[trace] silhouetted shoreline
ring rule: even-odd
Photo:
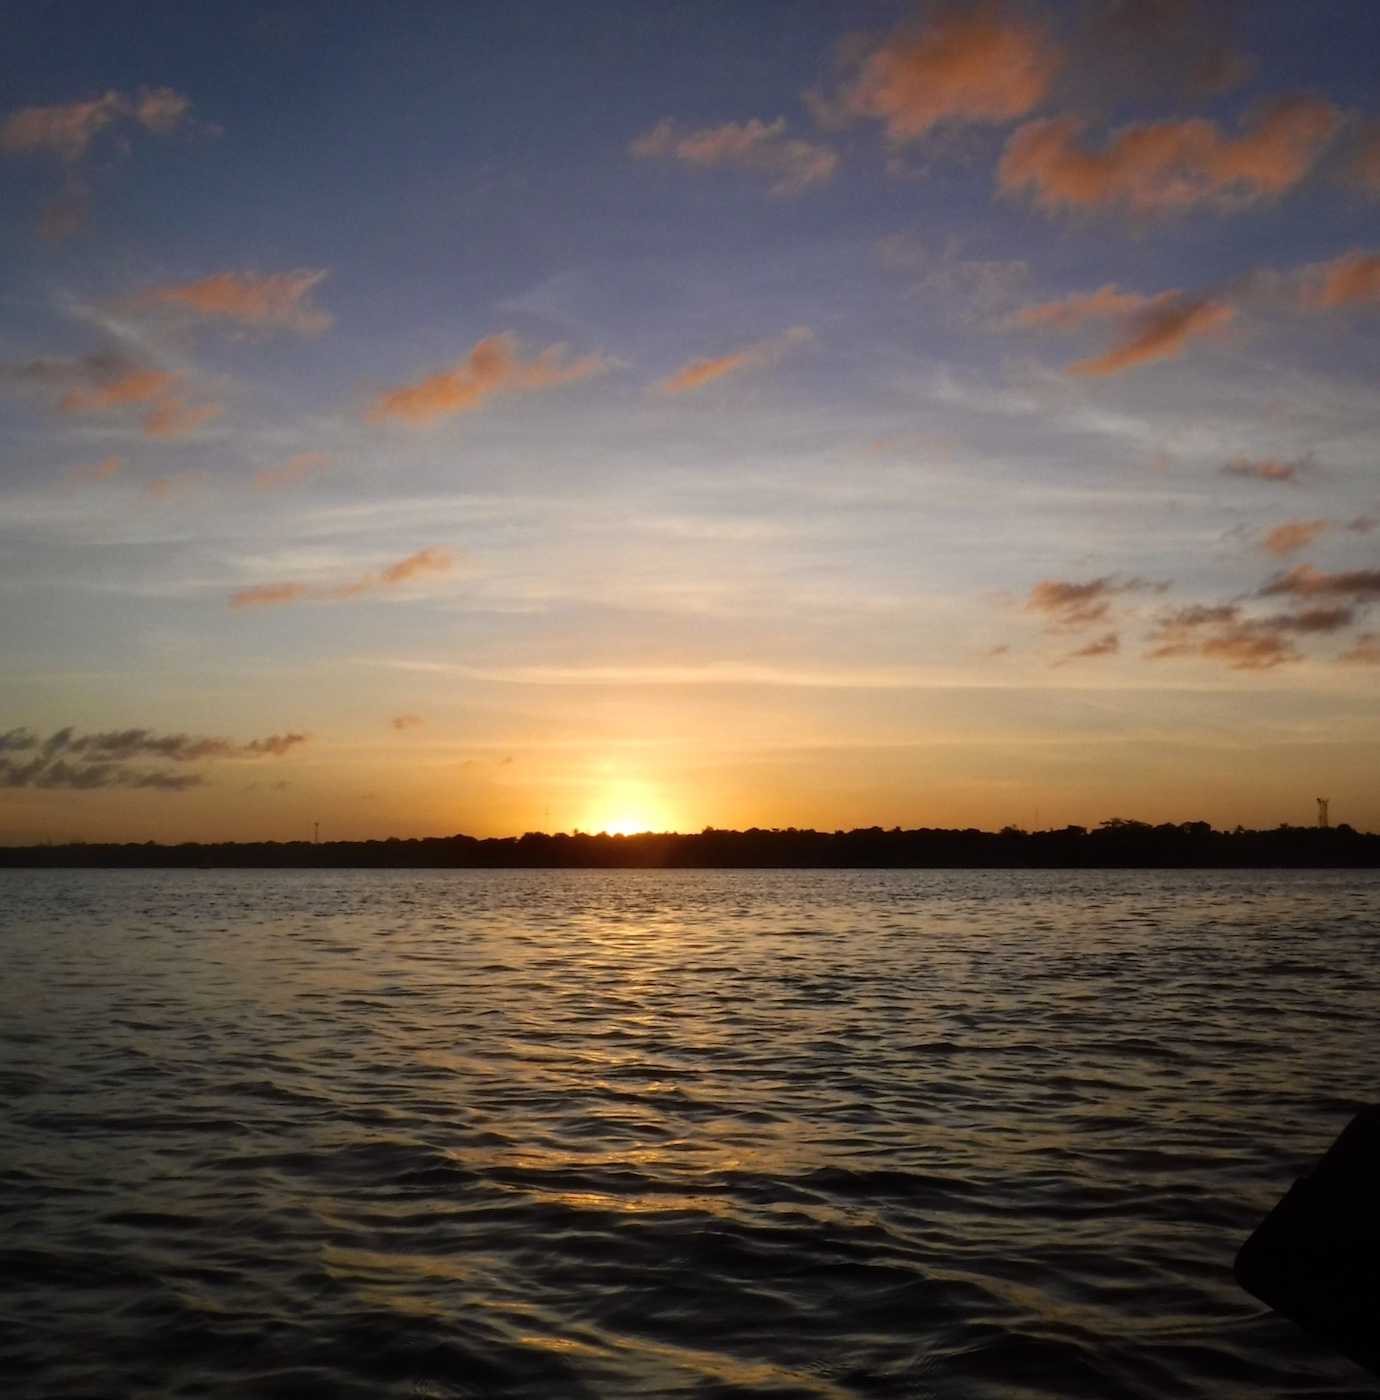
[[[697,834],[649,833],[634,835],[530,833],[508,838],[445,837],[356,841],[241,842],[161,844],[70,843],[0,848],[0,867],[150,868],[628,868],[651,869],[736,868],[1380,868],[1380,835],[1358,832],[1345,824],[1332,828],[1282,826],[1268,830],[1215,831],[1205,822],[1152,825],[1115,818],[1091,830],[1074,826],[1042,832],[880,828],[828,832],[800,829],[705,830]]]

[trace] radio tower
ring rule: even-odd
[[[1327,829],[1329,826],[1329,816],[1328,812],[1329,802],[1328,798],[1320,797],[1316,799],[1318,810],[1317,824],[1320,829]]]

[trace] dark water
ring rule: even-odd
[[[771,872],[0,872],[0,1372],[13,1396],[78,1396],[1317,1397],[1373,1394],[1366,1376],[1255,1306],[1230,1279],[1232,1254],[1260,1216],[1361,1105],[1380,1096],[1380,877],[1353,873]]]

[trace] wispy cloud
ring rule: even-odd
[[[176,397],[168,397],[151,408],[141,422],[146,437],[160,439],[169,439],[188,435],[222,415],[224,408],[220,402],[192,404]]]
[[[182,733],[161,735],[144,727],[83,734],[68,726],[43,738],[28,728],[16,728],[0,734],[0,788],[61,788],[83,790],[114,788],[149,788],[175,791],[201,785],[205,780],[202,774],[129,767],[131,761],[157,761],[176,766],[209,760],[281,757],[309,739],[305,733],[287,732],[239,743],[222,738],[192,736]]]
[[[327,274],[324,269],[303,269],[287,273],[221,272],[196,280],[151,288],[137,299],[136,305],[167,308],[208,321],[225,321],[252,328],[289,330],[308,335],[318,334],[331,326],[332,315],[313,304],[313,292]]]
[[[93,483],[109,480],[120,472],[124,465],[123,459],[112,454],[97,462],[75,465],[69,468],[65,474],[68,481],[74,483]]]
[[[695,359],[661,381],[658,387],[665,393],[678,394],[695,391],[726,377],[748,371],[767,368],[777,363],[792,350],[811,342],[814,334],[807,327],[796,326],[776,337],[759,341],[720,356]]]
[[[0,153],[11,155],[50,154],[66,162],[80,161],[97,135],[115,124],[133,125],[156,134],[167,134],[179,128],[190,110],[190,100],[169,88],[142,88],[130,95],[113,89],[96,98],[64,104],[25,107],[12,112],[0,124]]]
[[[119,353],[99,353],[71,359],[38,359],[0,366],[0,383],[21,391],[30,390],[47,399],[58,412],[69,415],[118,414],[129,408],[144,408],[143,431],[149,438],[168,438],[186,435],[221,414],[223,406],[218,403],[191,404],[178,392],[184,378],[180,373],[159,369]]]
[[[701,167],[740,169],[768,177],[770,193],[783,197],[794,196],[831,180],[840,161],[837,152],[826,146],[787,136],[784,117],[768,123],[757,119],[686,131],[667,118],[630,143],[629,154],[639,158],[666,158]]]
[[[1156,297],[1128,319],[1123,335],[1111,349],[1100,355],[1078,361],[1068,367],[1070,374],[1097,377],[1114,375],[1145,364],[1176,358],[1182,354],[1192,340],[1224,327],[1234,319],[1235,311],[1229,304],[1206,296],[1192,296],[1177,292],[1169,292]]]
[[[1162,590],[1163,586],[1141,578],[1121,579],[1110,575],[1083,581],[1048,579],[1038,581],[1031,589],[1025,605],[1027,611],[1043,614],[1053,625],[1063,628],[1077,628],[1108,620],[1113,601],[1119,595],[1146,590]]]
[[[1119,635],[1115,632],[1108,632],[1102,636],[1071,652],[1053,662],[1056,667],[1081,659],[1093,659],[1117,654],[1120,649]]]
[[[1300,473],[1310,465],[1307,459],[1288,462],[1273,458],[1254,459],[1243,457],[1238,457],[1229,461],[1220,468],[1222,474],[1269,483],[1285,484],[1294,482]]]
[[[1123,128],[1102,148],[1091,148],[1080,142],[1087,125],[1081,118],[1062,117],[1027,123],[1010,135],[998,169],[998,186],[1007,195],[1030,194],[1036,206],[1047,211],[1120,207],[1139,214],[1176,212],[1202,204],[1228,210],[1284,195],[1306,176],[1342,124],[1342,114],[1329,102],[1309,97],[1287,98],[1257,112],[1234,136],[1204,118],[1134,125]]]
[[[421,716],[414,714],[402,714],[392,718],[390,722],[392,728],[396,731],[403,731],[420,726],[425,722]]]
[[[1149,659],[1163,659],[1193,656],[1224,662],[1229,668],[1239,670],[1266,670],[1302,659],[1293,639],[1303,636],[1328,635],[1353,625],[1356,613],[1350,606],[1327,606],[1258,618],[1247,618],[1239,604],[1217,605],[1191,605],[1161,616],[1149,635]]]
[[[1367,569],[1328,573],[1306,564],[1301,564],[1269,581],[1260,591],[1260,597],[1291,596],[1304,598],[1323,597],[1345,597],[1361,600],[1380,600],[1380,569]]]
[[[309,451],[295,455],[276,467],[260,469],[253,478],[254,489],[261,491],[271,491],[299,484],[313,476],[325,471],[330,467],[332,460],[328,453]]]
[[[454,566],[454,556],[447,549],[431,547],[416,552],[378,571],[368,573],[343,584],[327,587],[312,587],[299,582],[286,582],[258,585],[235,592],[229,600],[232,608],[280,605],[303,601],[337,602],[392,588],[423,574],[449,572]]]
[[[1024,307],[1011,318],[1011,324],[1022,327],[1074,330],[1091,320],[1125,317],[1145,309],[1154,299],[1139,293],[1124,291],[1115,284],[1107,284],[1092,292],[1077,294]]]
[[[1334,259],[1304,268],[1299,275],[1299,303],[1307,311],[1330,311],[1354,305],[1380,305],[1380,252],[1353,250]]]
[[[365,414],[371,422],[400,421],[416,427],[479,409],[495,396],[538,391],[573,383],[607,372],[612,362],[597,353],[571,359],[563,345],[551,345],[529,360],[521,358],[516,338],[507,332],[479,340],[467,355],[452,366],[413,383],[396,387],[379,394]]]
[[[1261,541],[1261,546],[1269,553],[1282,557],[1306,547],[1330,527],[1330,522],[1326,519],[1288,521],[1276,526],[1267,532]]]
[[[816,114],[827,126],[862,116],[882,122],[889,142],[899,145],[922,138],[940,125],[963,123],[1004,123],[1027,115],[1045,99],[1063,59],[1058,45],[1040,28],[1010,6],[993,1],[966,8],[951,7],[924,24],[900,28],[861,60],[857,73],[834,98],[813,98]]]

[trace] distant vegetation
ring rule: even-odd
[[[1091,830],[1076,826],[1030,833],[1010,826],[996,833],[977,830],[863,828],[829,833],[805,829],[705,830],[697,834],[649,833],[634,835],[529,833],[520,837],[480,839],[468,836],[360,841],[185,843],[176,845],[83,843],[0,848],[0,866],[24,867],[579,868],[835,868],[1380,867],[1380,835],[1358,832],[1345,824],[1329,829],[1283,826],[1270,830],[1215,831],[1205,822],[1151,824],[1114,817]]]

